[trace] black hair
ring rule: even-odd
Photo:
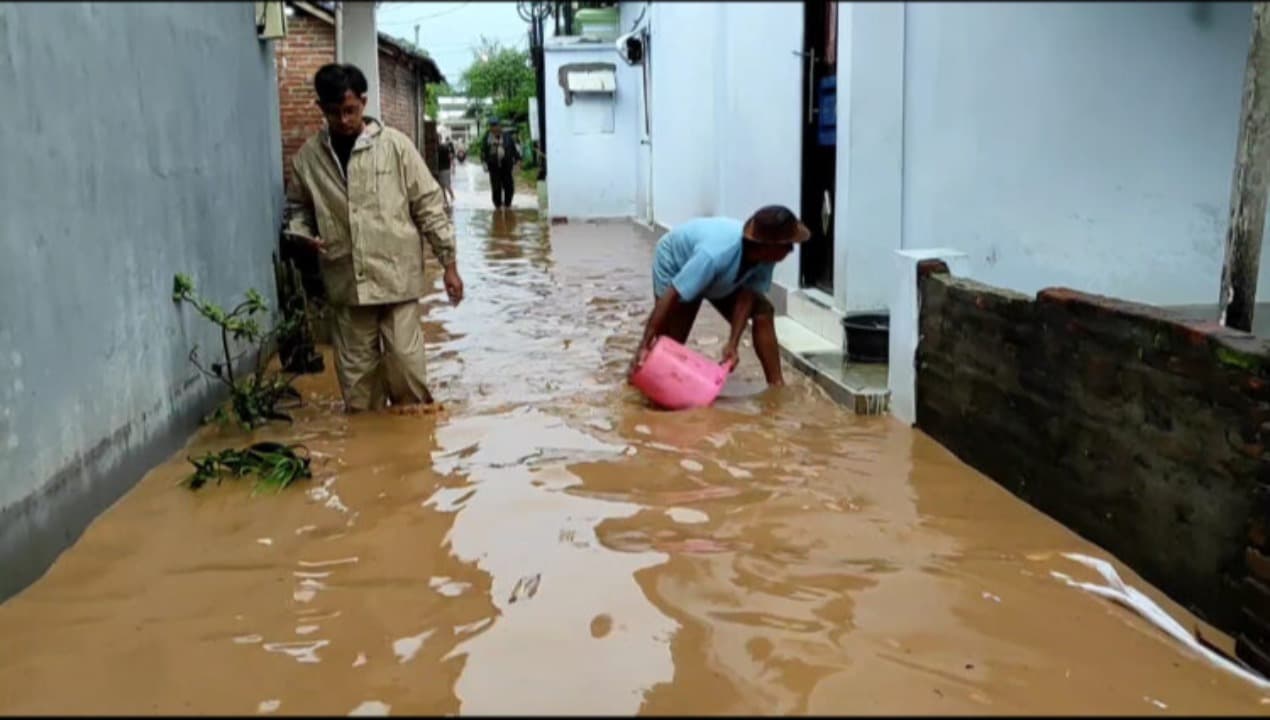
[[[755,229],[765,233],[780,235],[787,233],[791,227],[798,222],[798,218],[789,208],[779,205],[770,205],[759,208],[753,215],[752,219]]]
[[[333,63],[325,65],[318,70],[314,77],[314,88],[318,96],[319,103],[326,105],[336,105],[343,101],[346,93],[350,91],[357,97],[363,97],[368,91],[368,82],[362,71],[357,67],[351,64],[337,64]]]

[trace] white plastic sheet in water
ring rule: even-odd
[[[1270,682],[1254,674],[1201,644],[1197,639],[1146,595],[1125,584],[1111,564],[1105,561],[1076,553],[1063,553],[1064,557],[1094,570],[1106,581],[1107,585],[1078,581],[1061,572],[1051,571],[1051,575],[1067,584],[1119,603],[1131,609],[1173,638],[1186,645],[1216,666],[1243,679],[1262,690],[1270,690]]]

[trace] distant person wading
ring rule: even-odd
[[[490,122],[490,128],[482,149],[482,161],[489,174],[493,202],[495,209],[511,207],[514,190],[514,167],[521,159],[520,151],[510,134],[504,133],[499,120],[493,118]]]
[[[437,179],[446,197],[447,207],[452,206],[454,202],[454,193],[452,189],[452,172],[455,156],[455,149],[452,141],[447,138],[437,148]]]

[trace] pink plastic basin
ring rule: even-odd
[[[657,405],[672,410],[706,407],[713,403],[720,393],[731,369],[690,350],[667,336],[660,336],[655,341],[644,361],[631,377],[631,382]]]

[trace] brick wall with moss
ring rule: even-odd
[[[930,262],[920,267],[920,337],[917,354],[917,426],[1016,495],[1117,556],[1158,587],[1223,630],[1240,637],[1240,655],[1266,673],[1270,667],[1261,651],[1270,647],[1270,564],[1266,560],[1270,473],[1270,343],[1211,323],[1188,321],[1160,309],[1062,289],[1045,290],[1033,298],[950,276],[942,263]]]

